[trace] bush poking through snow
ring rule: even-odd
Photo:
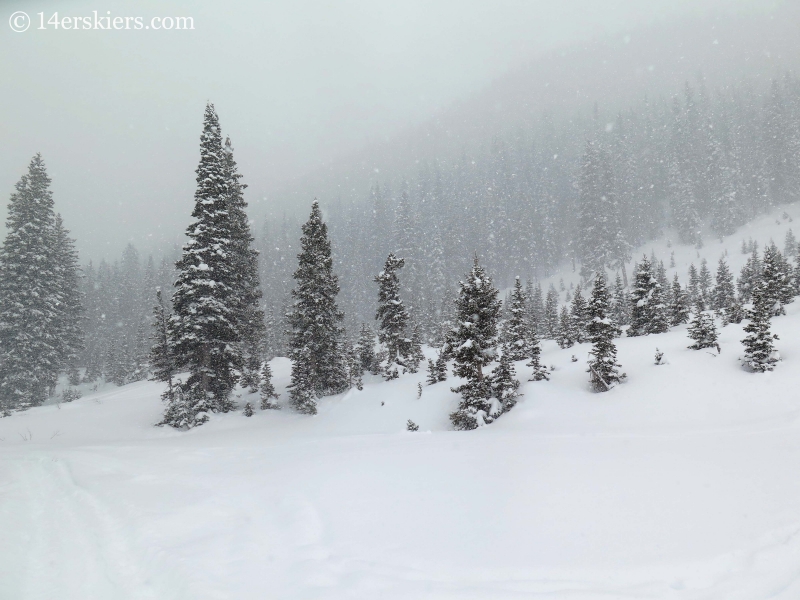
[[[71,402],[78,399],[82,398],[82,393],[78,390],[72,387],[65,389],[62,393],[62,402]]]
[[[252,405],[250,402],[247,402],[244,408],[243,415],[246,417],[252,417],[254,413]]]
[[[664,353],[657,348],[656,347],[654,364],[657,365],[663,365],[668,364],[666,359],[664,357]]]
[[[415,432],[419,430],[419,426],[413,421],[409,419],[406,426],[407,430],[411,432]]]

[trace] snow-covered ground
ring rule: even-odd
[[[424,373],[389,382],[368,378],[363,390],[321,400],[318,416],[301,416],[288,410],[215,415],[208,424],[186,433],[152,426],[161,415],[160,385],[147,382],[100,390],[70,404],[44,406],[0,420],[0,598],[17,599],[407,599],[713,599],[800,598],[800,305],[798,301],[772,322],[783,361],[772,374],[750,374],[740,368],[742,325],[730,325],[721,331],[722,354],[689,350],[685,326],[657,336],[620,339],[617,348],[628,382],[604,395],[589,392],[585,370],[587,344],[563,350],[545,341],[544,364],[556,366],[550,382],[526,383],[530,368],[516,364],[524,395],[518,405],[494,424],[473,432],[450,432],[448,416],[458,399],[449,389],[453,380],[425,387],[419,400],[416,388]],[[741,238],[751,236],[762,245],[772,236],[782,249],[787,222],[777,225],[772,214],[723,242],[709,242],[700,252],[714,269],[719,254],[728,247],[730,264],[738,274]],[[696,250],[662,243],[639,249],[668,260],[674,248],[681,279]],[[278,358],[272,363],[278,392],[288,384],[289,361]],[[659,367],[652,362],[658,346],[670,363]],[[409,418],[421,425],[418,433],[404,431]]]

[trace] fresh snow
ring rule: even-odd
[[[118,388],[108,386],[71,403],[38,407],[0,420],[0,598],[120,599],[500,599],[544,598],[559,600],[637,598],[717,600],[800,597],[800,337],[800,301],[772,321],[782,361],[771,374],[750,374],[740,367],[742,324],[720,328],[721,353],[690,350],[686,325],[660,335],[618,339],[618,359],[629,379],[606,394],[591,393],[586,372],[587,343],[562,350],[552,341],[543,342],[542,363],[556,366],[548,381],[527,382],[532,370],[522,361],[514,363],[523,394],[515,408],[490,425],[471,432],[451,432],[448,414],[457,407],[456,379],[417,389],[424,372],[389,381],[365,375],[364,388],[320,400],[317,416],[299,415],[286,408],[241,415],[246,401],[258,405],[257,395],[240,394],[238,412],[211,416],[210,422],[187,433],[153,426],[162,414],[161,384],[142,382]],[[781,248],[787,223],[772,214],[721,243],[709,240],[701,251],[713,272],[724,248],[734,275],[747,257],[738,251],[742,237],[753,236],[762,249],[771,235]],[[639,249],[666,261],[674,249],[681,281],[697,250],[658,242]],[[289,361],[280,357],[271,363],[282,405],[288,400]],[[656,346],[669,364],[654,365]],[[419,425],[420,432],[405,431],[409,418]]]

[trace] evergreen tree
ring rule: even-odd
[[[572,337],[576,343],[583,343],[586,339],[586,303],[582,295],[581,287],[579,284],[575,291],[570,308],[570,319],[573,332]]]
[[[404,259],[395,257],[394,253],[390,253],[387,258],[383,269],[374,279],[379,287],[378,307],[375,318],[379,321],[378,339],[385,349],[386,353],[386,363],[382,367],[386,378],[390,379],[395,377],[398,371],[398,366],[405,369],[410,361],[410,345],[407,341],[406,334],[409,318],[408,313],[400,297],[400,286],[398,272],[405,264]]]
[[[266,333],[264,318],[264,312],[259,305],[262,296],[258,264],[258,252],[253,247],[254,238],[251,232],[243,192],[247,186],[240,181],[242,176],[238,172],[230,140],[227,138],[223,150],[223,173],[225,184],[225,196],[230,223],[231,239],[231,253],[230,262],[233,266],[232,298],[231,303],[239,339],[240,353],[242,357],[240,384],[254,393],[258,390],[261,364],[263,358]]]
[[[558,293],[553,285],[551,285],[546,297],[543,326],[544,336],[547,339],[555,339],[558,330],[559,316],[558,304],[559,306]]]
[[[576,340],[576,333],[574,323],[566,306],[562,306],[560,312],[559,323],[556,335],[556,341],[560,348],[564,349],[573,346]]]
[[[261,410],[276,409],[280,409],[280,405],[275,402],[279,397],[275,390],[272,380],[272,372],[269,361],[265,361],[261,371],[260,394],[261,399],[260,406]]]
[[[687,323],[689,319],[690,307],[688,296],[686,292],[681,288],[677,273],[673,277],[672,292],[672,303],[670,307],[670,326],[676,326]]]
[[[532,375],[529,381],[534,381],[549,380],[547,367],[541,364],[541,345],[536,330],[534,329],[530,332],[529,345],[530,361],[525,365],[532,368]]]
[[[520,383],[515,377],[515,368],[509,357],[505,354],[501,354],[498,365],[492,372],[489,377],[489,387],[491,391],[491,398],[499,403],[499,408],[501,412],[508,412],[516,403],[517,399],[520,395],[518,391]],[[497,407],[493,407],[492,412],[496,411]]]
[[[701,265],[698,276],[698,288],[699,296],[698,303],[702,306],[702,310],[707,310],[711,301],[711,293],[712,281],[711,276],[706,259],[705,258],[701,260]]]
[[[785,315],[784,304],[790,303],[793,299],[793,286],[788,264],[784,260],[774,243],[766,246],[764,251],[762,279],[766,286],[766,294],[772,305],[772,316]]]
[[[616,347],[613,341],[620,333],[616,325],[610,318],[610,299],[606,286],[605,277],[601,272],[595,276],[594,285],[587,309],[588,315],[588,338],[592,345],[589,363],[590,382],[594,392],[603,392],[609,390],[626,376],[619,373],[619,365],[616,361]]]
[[[763,281],[759,281],[755,286],[752,292],[753,305],[747,312],[748,324],[743,328],[747,335],[742,341],[745,351],[742,361],[744,367],[753,372],[759,372],[772,371],[779,360],[778,354],[774,347],[774,340],[778,337],[770,332],[770,319],[773,309],[773,304],[767,290],[767,284]]]
[[[243,411],[243,415],[246,417],[252,417],[254,413],[252,405],[250,402],[246,402],[245,407]]]
[[[333,272],[331,246],[318,202],[314,201],[309,219],[302,227],[303,235],[300,242],[299,266],[293,275],[297,285],[292,291],[293,305],[287,317],[290,327],[290,358],[292,362],[292,372],[290,388],[290,400],[293,407],[301,413],[316,414],[316,397],[339,393],[346,389],[346,371],[342,349],[342,327],[343,313],[337,308],[336,297],[339,292],[338,278]]]
[[[182,424],[167,423],[176,427],[200,425],[208,419],[208,412],[227,412],[236,408],[229,395],[237,380],[236,371],[241,368],[240,338],[236,320],[236,264],[232,262],[234,238],[228,203],[228,186],[219,123],[213,105],[208,104],[205,111],[203,132],[201,136],[201,155],[197,173],[193,222],[185,231],[189,241],[184,245],[182,256],[176,265],[179,272],[172,301],[174,313],[172,317],[175,354],[189,373],[181,400],[188,403],[184,410],[173,411],[168,407],[167,414],[177,414]]]
[[[793,256],[797,254],[797,241],[793,233],[791,228],[785,233],[784,250],[784,256]]]
[[[618,272],[615,281],[613,299],[613,313],[614,321],[621,326],[628,325],[630,321],[630,305],[631,307],[630,297]]]
[[[491,422],[500,414],[499,408],[491,403],[492,393],[488,378],[482,371],[496,356],[497,328],[501,305],[497,298],[498,292],[476,256],[471,270],[460,284],[460,291],[457,301],[457,326],[451,336],[450,342],[455,360],[454,374],[467,381],[462,385],[452,389],[462,397],[456,411],[449,416],[454,426],[458,430],[472,429]]]
[[[428,376],[426,381],[430,385],[447,380],[447,364],[444,355],[440,352],[437,356],[436,362],[430,359],[428,361]]]
[[[634,279],[634,288],[631,297],[631,324],[627,332],[627,336],[635,336],[662,333],[668,330],[669,326],[666,307],[663,301],[663,292],[653,272],[651,263],[645,254],[637,267]]]
[[[65,228],[60,214],[56,214],[54,225],[54,243],[53,252],[57,290],[57,296],[55,334],[59,351],[60,370],[66,369],[74,379],[77,375],[77,363],[80,353],[84,346],[83,317],[84,319],[82,293],[80,287],[80,271],[77,253],[74,247],[74,242]],[[55,379],[52,378],[50,387],[55,387]]]
[[[753,289],[760,281],[762,277],[763,267],[758,255],[758,249],[755,244],[751,254],[741,271],[737,283],[740,303],[746,304],[751,301]]]
[[[503,329],[503,351],[508,354],[510,361],[526,360],[529,356],[528,346],[529,336],[528,324],[526,320],[527,306],[527,298],[521,284],[520,278],[516,276],[514,286],[511,292],[507,308],[509,315]]]
[[[539,283],[534,287],[530,281],[527,284],[528,291],[526,291],[526,295],[528,303],[528,311],[527,324],[529,330],[535,330],[540,332],[544,331],[544,317],[545,311],[542,291]]]
[[[162,293],[159,288],[156,293],[156,303],[153,309],[152,336],[153,344],[150,351],[151,380],[166,382],[168,386],[162,398],[171,401],[174,397],[174,377],[177,371],[177,358],[174,353],[171,328],[172,324],[170,312],[164,301]]]
[[[698,271],[692,262],[689,268],[689,283],[687,289],[687,293],[689,301],[691,307],[698,307],[702,310],[705,310],[700,289],[700,281]]]
[[[406,366],[406,370],[411,373],[417,373],[419,366],[419,364],[425,360],[424,354],[422,350],[422,337],[419,326],[415,326],[410,340],[409,353]]]
[[[54,231],[55,219],[50,181],[42,158],[38,153],[30,162],[28,171],[15,186],[16,190],[11,196],[6,224],[7,234],[0,253],[0,372],[0,413],[37,406],[43,403],[60,370],[63,353],[57,336],[63,323],[60,308],[60,276],[54,249]]]
[[[688,329],[688,336],[695,342],[688,348],[697,350],[707,348],[716,348],[719,354],[718,333],[713,318],[709,313],[696,310]]]
[[[732,275],[724,258],[720,257],[716,277],[716,284],[713,290],[711,306],[716,312],[716,314],[723,318],[723,323],[726,323],[725,315],[736,301],[736,294]]]
[[[372,331],[366,323],[362,323],[358,341],[358,348],[362,372],[366,371],[371,372],[375,366],[376,361],[374,347],[374,336]]]

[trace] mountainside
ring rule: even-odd
[[[205,425],[187,432],[153,426],[162,415],[161,384],[143,382],[91,391],[75,402],[43,406],[0,419],[0,577],[10,598],[431,598],[532,598],[578,599],[623,598],[708,599],[797,598],[800,594],[797,562],[800,551],[800,481],[793,475],[800,466],[800,373],[800,302],[772,322],[782,360],[773,373],[753,374],[740,368],[744,323],[720,328],[721,353],[690,350],[685,324],[662,334],[615,340],[627,381],[604,395],[590,392],[586,370],[587,343],[560,350],[552,340],[543,342],[543,363],[555,367],[549,381],[527,382],[531,368],[515,363],[522,396],[516,407],[489,426],[470,432],[452,432],[448,416],[457,404],[454,378],[426,387],[424,372],[390,381],[367,377],[363,389],[321,399],[317,416],[298,415],[285,407],[290,364],[284,357],[271,361],[283,411],[217,414]],[[652,252],[667,264],[672,251],[683,284],[689,264],[706,257],[712,269],[723,252],[736,275],[747,257],[740,250],[742,239],[781,243],[800,205],[781,206],[720,241],[708,240],[703,248],[669,245],[668,238],[635,249],[634,260]],[[569,269],[541,282],[568,285],[579,277]],[[655,347],[663,351],[668,364],[654,365]],[[420,426],[419,432],[405,431],[409,418]],[[238,404],[256,400],[239,391]]]

